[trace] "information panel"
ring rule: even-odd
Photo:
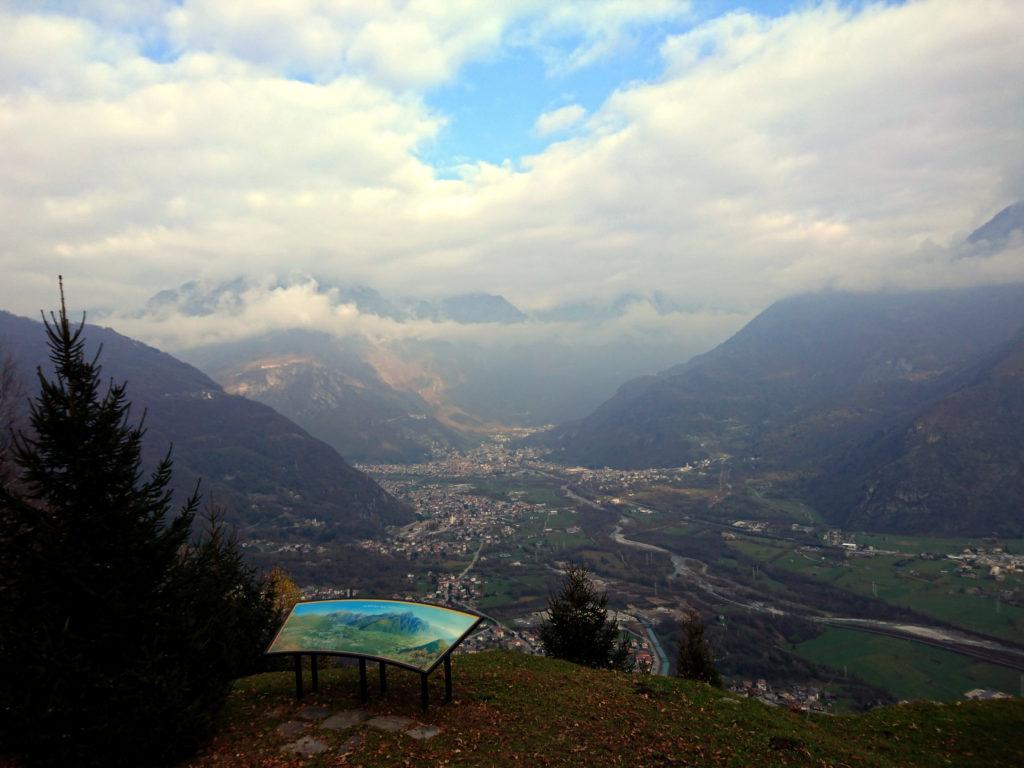
[[[295,605],[267,653],[332,653],[372,658],[427,672],[482,619],[478,615],[438,606],[397,600],[344,599],[303,603]]]

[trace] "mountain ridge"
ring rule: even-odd
[[[429,457],[434,450],[465,447],[467,437],[436,418],[436,404],[426,401],[416,390],[417,385],[429,387],[434,383],[426,371],[422,382],[412,382],[400,390],[384,379],[378,367],[371,363],[375,355],[349,339],[348,343],[323,332],[294,330],[269,333],[241,342],[191,349],[182,356],[209,373],[228,391],[271,406],[344,455],[357,462],[417,462]]]
[[[741,464],[754,460],[761,469],[776,468],[810,476],[843,466],[842,456],[967,385],[981,359],[1014,338],[1024,321],[1024,284],[941,291],[807,294],[777,302],[716,348],[659,374],[627,382],[616,395],[584,419],[536,437],[533,442],[553,449],[552,458],[560,462],[623,468],[670,467],[730,454]],[[831,506],[831,519],[844,520],[847,514]],[[912,530],[926,524],[906,521]],[[897,524],[890,515],[883,527]]]
[[[127,394],[136,415],[146,412],[143,464],[152,468],[173,444],[173,486],[178,499],[187,495],[201,478],[206,498],[226,509],[229,520],[247,533],[266,532],[280,533],[318,519],[341,534],[374,535],[386,525],[411,521],[411,511],[330,448],[266,405],[227,393],[203,372],[163,352],[106,328],[87,324],[84,337],[89,356],[103,349],[99,360],[104,377],[127,382]],[[40,366],[48,370],[43,324],[0,310],[0,345],[11,352],[27,384],[31,384],[29,372]]]

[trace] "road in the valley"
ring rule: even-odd
[[[616,543],[637,549],[665,554],[670,558],[674,569],[671,579],[684,579],[717,600],[753,611],[775,615],[790,615],[826,625],[846,628],[913,641],[956,652],[992,663],[1024,671],[1024,648],[1010,646],[995,640],[951,629],[852,617],[835,616],[822,612],[817,613],[788,604],[785,608],[759,601],[746,601],[723,594],[724,587],[713,584],[709,578],[707,564],[695,559],[680,556],[663,547],[628,538],[622,530],[629,518],[622,517],[610,536]],[[611,511],[580,495],[565,485],[562,490],[568,498],[596,509]]]
[[[463,571],[459,574],[458,579],[461,581],[477,563],[484,544],[483,538],[481,541],[472,559]]]

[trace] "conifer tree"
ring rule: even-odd
[[[620,639],[620,632],[616,622],[607,615],[607,594],[598,594],[592,582],[588,571],[584,565],[569,563],[560,593],[549,597],[548,610],[539,632],[545,654],[586,666],[625,669],[629,667],[627,642]]]
[[[703,681],[715,687],[722,687],[721,678],[715,666],[713,655],[704,634],[705,630],[703,622],[697,613],[691,611],[682,624],[677,666],[677,676],[687,679]]]
[[[8,483],[13,475],[10,457],[15,426],[19,417],[24,396],[24,392],[17,366],[14,359],[7,350],[0,346],[0,485]]]
[[[240,665],[231,661],[236,653],[251,663],[250,645],[233,628],[251,619],[250,633],[260,625],[259,607],[265,603],[272,613],[272,596],[245,566],[215,520],[204,538],[191,543],[191,526],[199,504],[196,493],[178,510],[172,510],[170,451],[147,479],[141,469],[142,424],[132,425],[125,385],[111,382],[103,393],[97,356],[90,361],[84,355],[83,323],[74,329],[69,321],[61,285],[61,312],[44,320],[54,378],[38,370],[39,394],[31,405],[29,434],[16,437],[12,451],[20,476],[0,492],[0,738],[30,764],[143,765],[171,762],[205,737]],[[237,651],[226,647],[225,640],[241,644]]]

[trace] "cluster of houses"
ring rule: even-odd
[[[788,690],[774,689],[764,678],[754,680],[743,680],[729,686],[729,690],[757,700],[769,706],[784,707],[794,710],[816,712],[830,712],[835,700],[834,695],[820,688],[809,686],[793,685]]]
[[[964,548],[960,554],[947,556],[952,560],[957,561],[957,570],[960,575],[969,578],[977,578],[981,576],[987,576],[997,581],[1003,581],[1011,574],[1024,574],[1024,555],[1007,553],[1003,547],[995,546],[989,549],[983,547],[973,548]]]
[[[488,650],[501,649],[516,651],[538,656],[543,654],[538,632],[534,629],[512,629],[504,626],[488,623],[484,628],[467,638],[460,646],[457,652],[468,653],[475,653]]]

